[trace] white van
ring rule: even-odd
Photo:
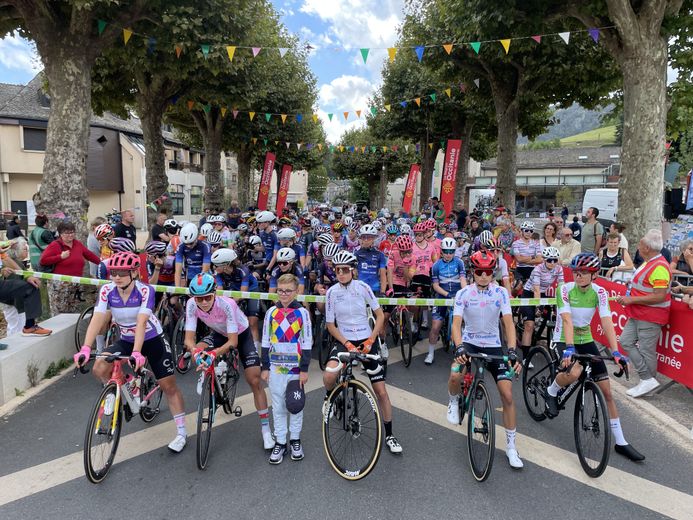
[[[582,215],[584,219],[588,209],[593,206],[599,210],[598,220],[603,224],[610,224],[617,221],[618,203],[618,189],[614,188],[593,188],[585,191],[582,208]]]

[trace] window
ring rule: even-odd
[[[170,190],[172,205],[172,209],[173,215],[184,215],[184,198],[183,185],[178,185],[174,184],[170,186]]]
[[[46,137],[47,133],[46,129],[33,128],[23,127],[23,136],[24,150],[37,151],[45,151],[46,147]]]
[[[202,214],[202,186],[192,186],[191,189],[190,201],[191,205],[191,214],[194,215]]]

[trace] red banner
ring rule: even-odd
[[[416,187],[417,178],[420,171],[420,166],[417,164],[411,164],[410,171],[406,183],[402,206],[403,210],[407,213],[411,213],[411,207]]]
[[[257,203],[257,208],[261,210],[266,210],[267,208],[268,197],[270,189],[270,184],[275,162],[275,153],[267,152],[263,169],[263,171],[259,188]]]
[[[447,215],[451,213],[454,208],[455,181],[462,140],[451,139],[447,141],[446,151],[441,184],[440,201],[444,209],[447,222]]]
[[[292,165],[288,164],[284,164],[282,169],[280,182],[279,189],[277,194],[276,209],[276,213],[279,218],[286,204],[290,181],[290,177],[292,170]]]

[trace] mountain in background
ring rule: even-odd
[[[602,120],[604,116],[612,111],[614,106],[610,104],[601,109],[595,110],[587,110],[580,105],[575,103],[569,107],[564,109],[557,109],[554,113],[553,118],[556,122],[551,125],[546,133],[539,136],[535,141],[547,141],[558,138],[559,139],[582,133],[603,126]],[[528,140],[526,136],[519,136],[517,144],[527,144]]]

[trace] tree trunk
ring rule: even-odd
[[[497,176],[495,198],[514,214],[515,210],[517,163],[517,150],[518,120],[519,110],[517,96],[513,97],[503,92],[499,92],[497,88],[493,88],[493,93],[497,125]]]
[[[421,173],[420,196],[418,209],[421,210],[431,196],[431,186],[433,178],[433,172],[435,161],[439,148],[439,143],[433,143],[432,149],[425,143],[423,143]]]
[[[385,208],[387,207],[387,195],[388,177],[387,168],[384,166],[381,170],[380,174],[379,183],[379,200],[378,209]]]
[[[88,233],[87,216],[89,201],[86,179],[86,163],[91,113],[91,60],[87,55],[87,51],[76,44],[72,46],[55,44],[57,46],[41,49],[51,98],[51,109],[48,123],[46,149],[43,167],[43,175],[39,191],[34,200],[38,211],[49,215],[64,214],[76,225],[78,238],[85,240]],[[53,228],[62,217],[51,218]]]
[[[255,203],[250,194],[251,192],[251,171],[252,149],[250,144],[241,144],[237,151],[238,177],[238,185],[237,183],[238,191],[237,195],[240,209],[244,212],[250,205]]]
[[[193,117],[202,137],[205,151],[204,166],[205,181],[204,196],[204,208],[210,208],[213,212],[222,211],[224,204],[224,192],[222,179],[221,160],[222,138],[224,121],[218,107],[212,107],[208,112],[192,112]]]
[[[146,207],[148,228],[152,227],[156,220],[157,213],[162,211],[171,216],[172,203],[169,196],[165,201],[161,199],[162,195],[167,192],[169,184],[167,174],[167,166],[162,128],[162,120],[166,105],[159,93],[146,90],[140,86],[137,98],[138,114],[140,118],[145,149],[146,187],[147,185],[146,198],[147,204],[153,203],[157,206],[156,210],[148,206]],[[160,202],[156,202],[158,198]]]
[[[464,204],[466,190],[469,174],[469,166],[472,132],[473,124],[466,117],[461,133],[462,144],[456,176],[454,201],[457,203],[461,202]],[[448,213],[454,209],[456,208],[449,208]]]
[[[380,181],[380,177],[376,176],[372,176],[367,179],[368,186],[369,192],[369,210],[375,210],[378,204],[378,194]]]

